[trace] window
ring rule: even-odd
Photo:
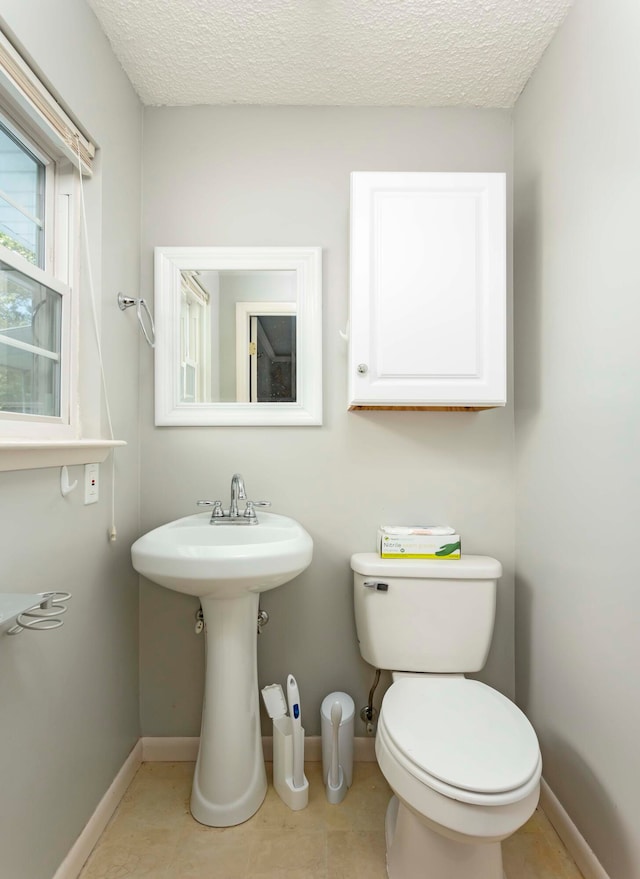
[[[0,244],[23,256],[32,264],[44,268],[44,223],[45,189],[47,174],[47,164],[36,156],[5,124],[0,123]]]
[[[71,169],[56,162],[6,116],[0,114],[0,431],[5,434],[63,436],[72,434],[71,402],[74,394],[70,379],[71,291],[68,274],[68,259]]]
[[[79,174],[91,176],[95,147],[37,75],[31,64],[0,29],[0,452],[10,454],[10,449],[26,440],[34,448],[42,444],[76,442],[81,434],[77,410],[78,332],[79,248],[72,249],[71,242],[79,241]],[[24,468],[27,459],[11,460],[5,456],[0,459],[0,469]]]
[[[77,385],[80,357],[79,334],[80,291],[86,292],[96,327],[98,323],[88,264],[80,270],[80,246],[89,244],[80,235],[83,204],[83,178],[91,176],[96,147],[64,109],[26,59],[0,28],[0,471],[28,469],[104,461],[111,448],[125,444],[114,439],[109,417],[110,439],[82,437],[80,424]],[[82,365],[94,365],[86,346],[82,354]],[[95,353],[102,369],[102,358],[98,340]],[[99,397],[92,388],[91,401]],[[94,193],[99,195],[99,181]]]
[[[201,285],[195,272],[181,272],[180,345],[181,349],[180,370],[180,397],[182,402],[202,402],[209,399],[211,380],[207,354],[209,349],[208,338],[210,334],[209,307],[211,296]]]

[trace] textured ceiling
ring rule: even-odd
[[[512,106],[569,8],[573,0],[88,0],[141,100],[148,105],[230,104],[329,105]]]

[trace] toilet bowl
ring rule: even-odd
[[[501,841],[516,831],[533,814],[538,801],[542,763],[535,732],[522,712],[501,694],[482,683],[459,676],[421,675],[397,678],[383,699],[376,739],[376,756],[381,770],[398,800],[390,803],[386,824],[388,870],[390,879],[469,879],[502,879]]]
[[[403,672],[392,672],[393,683],[384,696],[379,716],[375,747],[378,763],[394,794],[386,816],[387,869],[390,879],[503,879],[501,841],[516,831],[533,813],[538,802],[542,763],[536,734],[524,714],[506,696],[478,681],[465,678],[463,671],[477,671],[484,665],[491,638],[495,608],[496,582],[502,567],[493,559],[471,556],[456,562],[385,561],[372,554],[357,554],[352,557],[357,632],[361,653],[374,667],[394,669],[394,660],[401,659]]]
[[[389,804],[386,825],[389,879],[462,879],[502,879],[500,841],[515,832],[532,814],[538,802],[541,761],[536,736],[527,719],[511,701],[482,683],[459,676],[418,676],[396,680],[383,699],[376,740],[376,758],[398,802]]]

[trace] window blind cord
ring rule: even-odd
[[[105,408],[110,440],[115,439],[105,373],[100,333],[99,329],[89,241],[89,237],[85,202],[79,139],[76,138],[80,192],[80,199],[82,226],[82,235],[86,256],[88,282],[91,304],[91,309],[103,391]],[[111,487],[111,522],[108,534],[109,542],[115,542],[117,538],[117,531],[115,522],[116,492],[115,447],[112,452]]]

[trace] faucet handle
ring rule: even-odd
[[[197,500],[197,506],[213,507],[212,513],[212,517],[218,518],[223,517],[224,513],[222,507],[222,502],[219,500],[214,501],[204,500]]]
[[[255,506],[264,507],[270,507],[272,502],[266,501],[254,501],[246,500],[246,508],[244,514],[244,518],[251,519],[256,519]]]

